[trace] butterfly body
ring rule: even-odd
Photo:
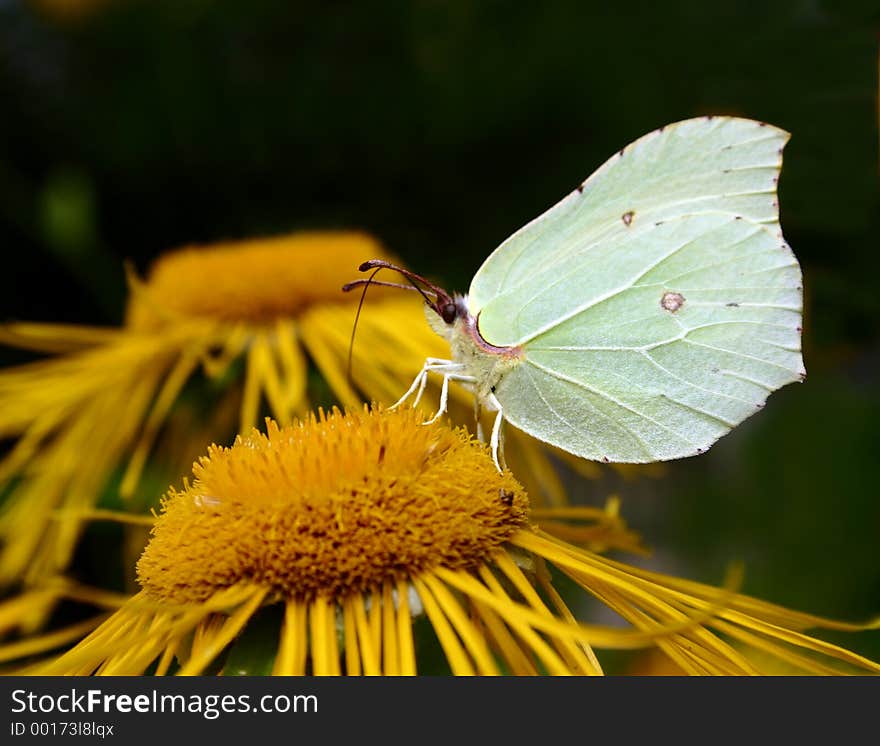
[[[454,296],[456,315],[453,323],[447,323],[426,307],[426,316],[432,328],[449,342],[452,362],[458,365],[474,379],[472,385],[475,395],[479,401],[488,401],[495,392],[502,379],[523,361],[523,348],[518,346],[502,347],[493,345],[486,341],[479,332],[477,320],[469,311],[467,305],[467,296]]]

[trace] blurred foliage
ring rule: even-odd
[[[718,581],[727,561],[746,559],[746,591],[808,610],[855,618],[880,612],[880,501],[877,496],[880,343],[877,35],[880,19],[877,1],[802,0],[617,4],[578,0],[533,3],[455,0],[305,3],[276,0],[163,0],[87,3],[89,13],[55,12],[62,3],[0,3],[0,249],[0,318],[112,323],[122,319],[124,258],[143,269],[158,252],[181,244],[272,233],[302,227],[358,227],[372,231],[414,268],[462,290],[485,256],[510,233],[551,205],[623,145],[662,124],[705,113],[730,113],[768,121],[792,132],[779,189],[783,227],[804,268],[807,306],[805,328],[806,384],[774,394],[765,410],[700,458],[668,465],[665,479],[578,484],[579,497],[599,503],[611,487],[621,492],[625,514],[658,550],[657,565],[703,580]],[[863,650],[879,657],[877,635],[864,638]]]

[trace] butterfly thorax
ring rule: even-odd
[[[454,317],[449,323],[428,308],[426,314],[431,328],[450,343],[452,361],[465,366],[465,372],[475,378],[475,393],[480,400],[484,400],[494,393],[503,376],[519,364],[523,356],[522,347],[501,347],[493,345],[484,339],[479,331],[478,318],[472,315],[467,308],[467,296],[456,295],[454,299],[455,309]]]

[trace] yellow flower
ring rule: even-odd
[[[254,431],[228,448],[213,446],[194,468],[194,480],[168,492],[137,570],[142,589],[69,651],[22,669],[27,674],[199,674],[223,669],[224,657],[262,607],[282,606],[273,667],[274,674],[415,674],[419,669],[413,617],[424,613],[454,674],[601,674],[600,649],[658,648],[689,674],[752,674],[761,672],[736,646],[759,650],[810,672],[880,671],[880,665],[801,632],[807,627],[858,628],[786,610],[736,593],[639,570],[550,536],[530,518],[527,494],[509,472],[498,473],[486,446],[443,424],[422,425],[423,415],[410,409],[391,411],[364,408],[344,415],[337,410],[283,427],[269,421],[267,435]],[[623,628],[579,623],[553,582],[563,575],[629,623]],[[0,660],[43,653],[82,631],[80,627],[0,647]],[[823,655],[819,662],[802,651]]]
[[[373,238],[357,232],[318,232],[176,250],[158,259],[144,281],[130,273],[131,292],[124,329],[21,323],[0,326],[0,342],[55,355],[49,358],[0,372],[0,438],[18,439],[0,463],[0,493],[7,492],[0,517],[0,586],[23,580],[28,584],[66,569],[83,526],[72,517],[86,518],[109,483],[125,497],[133,495],[157,439],[167,462],[164,480],[188,466],[208,441],[228,442],[236,432],[245,433],[258,422],[264,409],[284,425],[316,403],[358,404],[364,398],[391,404],[405,391],[426,357],[448,354],[447,345],[428,328],[418,296],[380,287],[373,288],[360,318],[351,361],[354,386],[347,374],[350,341],[358,297],[340,291],[364,259],[391,257]],[[564,490],[542,447],[530,438],[512,436],[511,464],[523,464],[533,496],[546,495],[555,503],[564,502]],[[210,415],[187,406],[181,394],[186,386],[207,378]],[[471,412],[467,392],[455,390],[459,417]]]

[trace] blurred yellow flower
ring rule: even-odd
[[[213,446],[194,468],[194,480],[168,492],[137,570],[142,589],[68,651],[17,670],[26,674],[124,675],[222,672],[224,656],[262,606],[284,605],[272,670],[276,674],[415,674],[419,669],[412,618],[423,613],[433,630],[453,674],[602,674],[597,649],[657,648],[690,674],[753,674],[762,672],[739,648],[759,650],[811,673],[880,672],[880,664],[802,633],[807,627],[860,628],[786,610],[736,593],[640,570],[552,537],[531,521],[526,493],[509,472],[498,473],[486,446],[443,424],[422,425],[424,415],[409,409],[390,411],[366,408],[342,414],[338,410],[281,427],[269,420],[267,435],[254,431],[228,448]],[[552,575],[565,576],[628,622],[624,628],[579,623],[554,584]],[[83,633],[80,626],[0,647],[0,660],[40,655]]]

